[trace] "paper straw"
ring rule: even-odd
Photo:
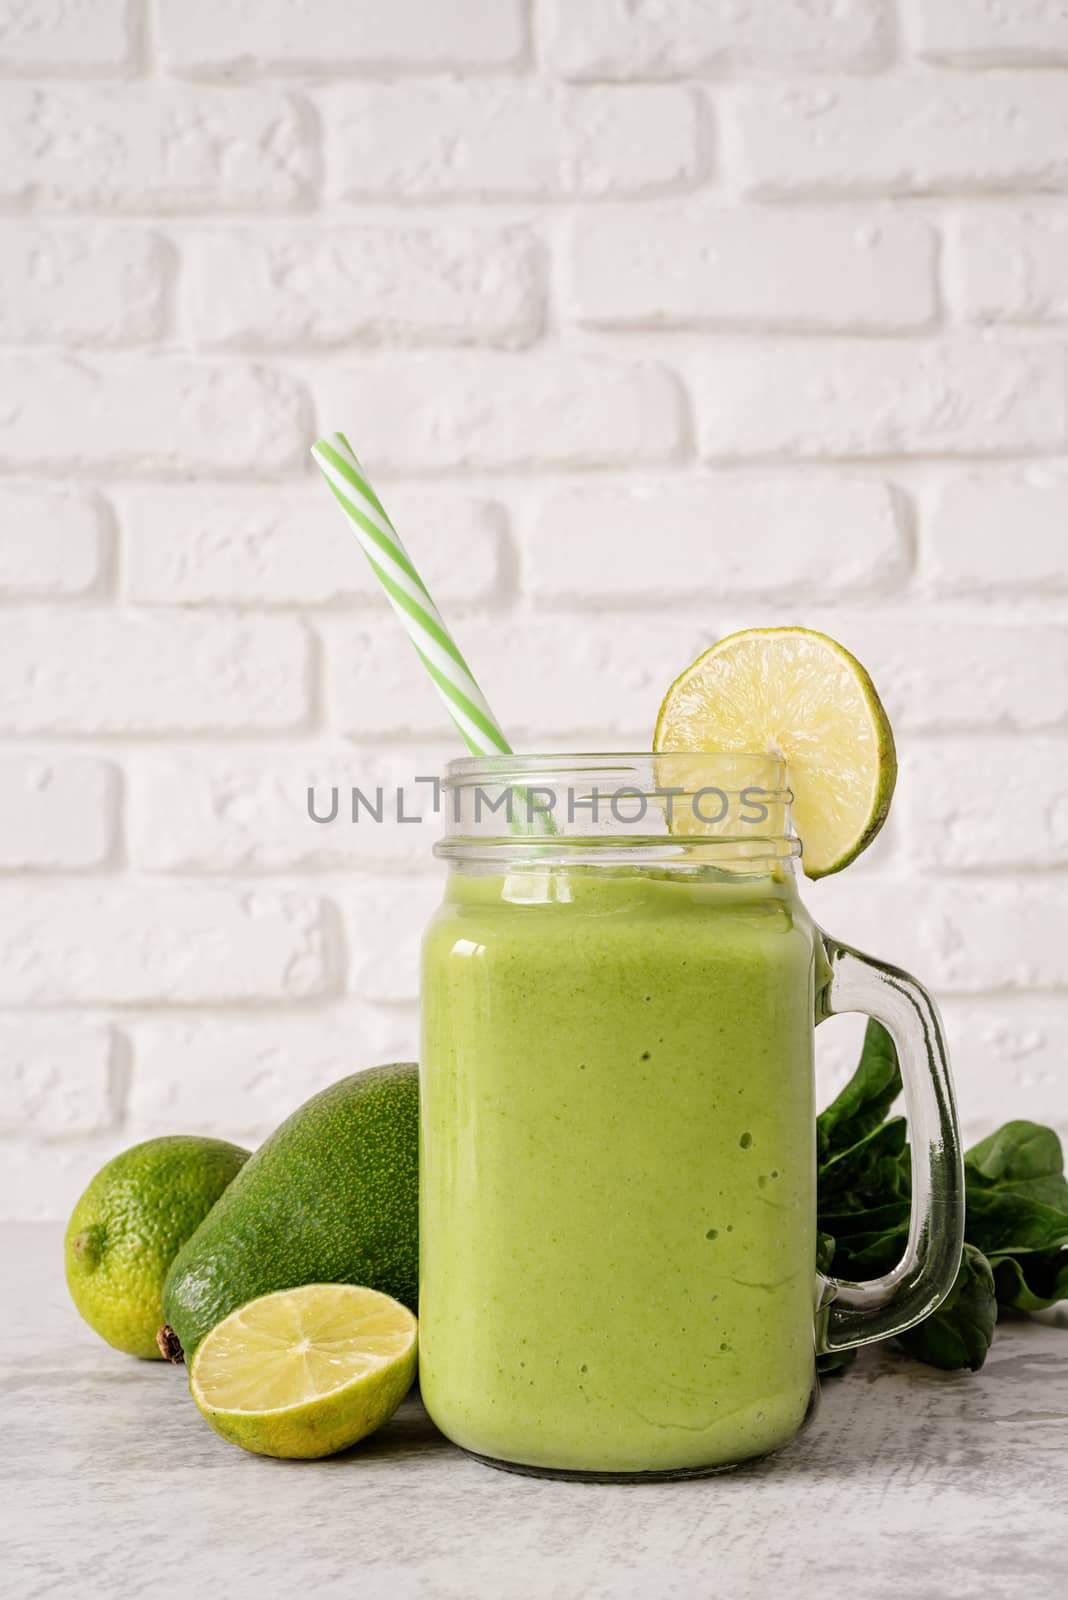
[[[472,755],[512,754],[512,750],[462,654],[344,435],[339,432],[316,442],[311,451],[330,488],[352,526],[369,561]]]

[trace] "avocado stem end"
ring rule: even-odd
[[[165,1324],[158,1330],[156,1337],[157,1346],[163,1359],[173,1364],[183,1364],[185,1359],[183,1347],[177,1335],[169,1325]]]

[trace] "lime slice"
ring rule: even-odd
[[[786,759],[793,797],[793,819],[801,843],[805,874],[814,879],[843,869],[874,839],[888,814],[898,768],[891,726],[867,671],[846,649],[825,634],[797,627],[748,630],[726,637],[698,658],[670,687],[661,706],[654,736],[654,751],[775,752]]]
[[[390,1297],[367,1288],[334,1284],[315,1284],[262,1296],[227,1316],[200,1342],[190,1372],[190,1389],[200,1413],[222,1437],[254,1453],[285,1458],[318,1458],[345,1449],[378,1428],[391,1416],[411,1386],[416,1370],[417,1322],[411,1312]]]

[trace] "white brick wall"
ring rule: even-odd
[[[73,5],[67,0],[8,0],[0,14],[0,66],[5,74],[22,72],[75,76],[118,73],[128,66],[131,56],[131,10],[126,0],[80,0]]]
[[[935,233],[921,221],[845,211],[697,208],[690,204],[656,208],[633,205],[607,215],[583,213],[577,218],[566,262],[571,284],[568,309],[578,322],[591,327],[744,327],[810,331],[914,329],[932,323],[936,314]]]
[[[21,598],[57,599],[88,594],[102,582],[106,569],[110,539],[111,517],[102,499],[92,492],[42,485],[0,484],[0,594],[4,599]]]
[[[35,352],[0,355],[0,392],[5,398],[0,417],[0,470],[57,468],[60,476],[72,467],[139,473],[250,473],[259,461],[267,477],[301,464],[307,432],[307,402],[301,387],[288,377],[258,365],[204,363],[158,356],[88,357]]]
[[[515,77],[508,79],[355,84],[329,89],[320,99],[328,151],[328,193],[342,201],[407,199],[544,199],[649,193],[693,186],[701,175],[703,147],[700,105],[693,91],[675,86],[625,86],[570,88]]]
[[[532,234],[521,230],[422,228],[338,228],[325,235],[321,227],[250,234],[233,228],[225,234],[207,234],[189,242],[184,313],[190,339],[203,346],[344,347],[387,340],[411,343],[529,345],[539,336],[545,312],[541,253]]]
[[[149,343],[165,334],[170,253],[161,238],[141,229],[122,233],[104,229],[0,223],[0,337],[6,343],[123,344]]]
[[[63,1215],[97,1165],[133,1139],[189,1128],[254,1142],[308,1093],[357,1066],[414,1054],[417,930],[438,889],[429,826],[309,823],[304,789],[385,788],[439,768],[453,748],[441,709],[307,460],[315,430],[342,427],[353,438],[516,740],[528,746],[646,745],[663,687],[696,651],[729,628],[796,620],[835,633],[870,665],[898,728],[903,767],[894,818],[868,859],[805,893],[826,925],[925,976],[944,1006],[968,1132],[1015,1114],[1068,1123],[1068,23],[1061,0],[314,0],[0,0],[0,1215]],[[826,1029],[824,1088],[847,1062],[838,1023]]]
[[[159,0],[156,13],[161,64],[181,75],[223,76],[256,70],[288,75],[306,72],[435,73],[449,70],[490,71],[518,63],[523,54],[528,22],[522,0],[363,0],[355,9],[349,0],[317,0],[313,8],[303,0],[259,0],[252,8],[243,0]]]
[[[693,383],[699,451],[709,461],[792,456],[829,459],[928,456],[990,456],[1062,450],[1068,443],[1064,354],[1058,347],[1012,349],[972,340],[827,340],[816,348],[796,338],[788,341],[707,343],[694,360]]]
[[[961,216],[951,223],[947,233],[949,256],[947,270],[952,286],[952,296],[961,316],[977,322],[1016,324],[1055,324],[1068,320],[1068,223],[1063,210],[1040,208],[1021,213],[992,212]]]
[[[960,0],[906,0],[906,25],[920,57],[966,66],[1003,66],[1015,63],[1045,65],[1068,63],[1068,13],[1059,0]]]
[[[131,81],[117,94],[114,86],[85,88],[53,85],[7,85],[0,101],[0,199],[8,206],[36,205],[61,211],[131,213],[206,211],[281,211],[306,208],[312,201],[318,170],[314,117],[306,103],[270,88],[216,88]]]
[[[967,76],[903,70],[874,79],[756,83],[738,88],[725,97],[725,128],[729,165],[742,189],[760,196],[935,195],[1063,191],[1068,184],[1068,74],[1057,72],[994,72]]]
[[[6,870],[30,869],[60,871],[103,866],[112,854],[117,821],[115,769],[107,763],[87,757],[40,752],[32,754],[0,753],[0,867]]]

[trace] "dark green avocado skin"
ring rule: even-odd
[[[163,1312],[189,1360],[204,1335],[233,1310],[266,1293],[316,1282],[356,1283],[389,1294],[416,1311],[418,1287],[418,1068],[413,1062],[381,1066],[347,1077],[304,1103],[250,1157],[173,1261],[163,1289]]]

